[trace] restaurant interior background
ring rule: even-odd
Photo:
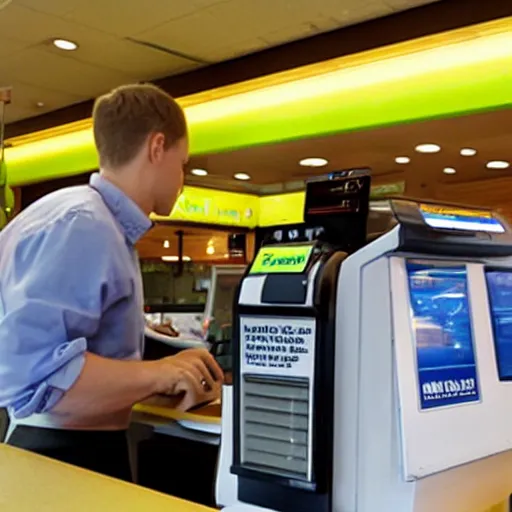
[[[374,197],[395,195],[491,207],[511,218],[512,104],[509,81],[511,19],[501,13],[460,7],[453,0],[394,15],[378,21],[379,32],[370,21],[346,30],[340,36],[330,32],[308,51],[308,42],[293,42],[273,50],[266,56],[242,56],[232,64],[233,73],[221,84],[214,65],[157,81],[178,97],[190,120],[191,160],[185,171],[185,190],[171,216],[154,219],[156,226],[137,246],[143,274],[147,314],[183,312],[198,313],[206,308],[214,268],[247,265],[266,235],[283,236],[283,228],[302,224],[305,179],[323,174],[350,168],[371,168]],[[17,212],[46,193],[64,186],[88,183],[90,173],[97,169],[97,159],[91,138],[90,101],[33,117],[15,103],[8,108],[7,143],[8,179],[15,193]],[[422,12],[444,12],[428,31],[424,26]],[[223,300],[230,307],[236,283],[226,284]],[[274,56],[287,54],[287,64]],[[57,58],[57,49],[43,49]],[[397,41],[397,28],[404,32]],[[188,75],[192,85],[185,86]],[[336,52],[329,41],[336,42]]]

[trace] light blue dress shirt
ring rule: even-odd
[[[127,360],[140,360],[143,350],[143,293],[139,264],[134,245],[151,226],[151,222],[135,203],[116,187],[98,174],[94,174],[88,186],[72,187],[55,192],[34,203],[13,220],[0,234],[0,407],[7,407],[12,418],[26,418],[37,413],[47,413],[73,384],[82,370],[86,351],[105,357]]]

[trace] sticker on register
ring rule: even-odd
[[[261,248],[254,261],[249,272],[251,274],[286,273],[303,273],[308,265],[313,249],[314,245],[298,245],[296,246],[269,246]]]
[[[491,212],[483,210],[474,210],[433,205],[421,204],[420,209],[425,223],[431,227],[438,229],[446,229],[466,231],[475,231],[495,233],[504,233],[506,228],[493,216]]]
[[[468,297],[467,271],[465,267],[444,267],[418,263],[408,262],[407,266],[414,337],[415,338],[420,406],[423,410],[480,401],[480,397]]]
[[[240,320],[240,338],[242,342],[242,369],[244,373],[281,375],[297,377],[312,377],[314,365],[315,329],[315,320],[310,318],[292,318],[252,317],[242,316]]]

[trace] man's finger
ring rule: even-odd
[[[215,381],[213,376],[211,372],[208,367],[203,360],[198,358],[194,362],[195,367],[201,372],[202,377],[201,382],[203,386],[203,391],[209,391],[213,389],[215,385]]]
[[[205,350],[201,350],[201,353],[200,353],[202,361],[204,362],[209,369],[210,373],[215,381],[223,382],[224,378],[224,373],[215,359],[209,352]]]

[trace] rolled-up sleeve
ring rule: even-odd
[[[113,299],[110,282],[115,280],[109,254],[110,234],[87,212],[74,212],[44,228],[24,235],[3,248],[0,282],[0,406],[8,407],[13,416],[20,418],[50,410],[73,385],[83,369],[88,338],[97,332],[103,311]]]

